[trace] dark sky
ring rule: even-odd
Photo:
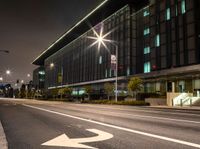
[[[104,0],[0,0],[0,50],[9,50],[11,54],[5,54],[0,52],[0,78],[3,74],[4,81],[10,81],[14,82],[18,79],[28,80],[27,74],[30,73],[32,76],[32,72],[35,67],[31,63],[34,59],[37,56],[66,31],[74,24],[87,14],[94,8]],[[5,70],[10,68],[11,72],[11,76],[8,77],[4,75]]]

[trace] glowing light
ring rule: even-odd
[[[24,83],[24,80],[21,80],[21,83]]]
[[[10,75],[11,71],[10,70],[6,70],[6,74],[9,75]]]
[[[88,36],[87,38],[94,40],[96,41],[90,45],[89,48],[93,47],[94,45],[98,44],[98,52],[100,49],[102,44],[104,47],[105,48],[109,51],[110,51],[105,43],[107,42],[111,43],[114,41],[106,39],[107,36],[111,34],[113,30],[105,34],[104,35],[104,31],[103,24],[101,24],[101,27],[99,33],[93,28],[92,29],[93,32],[95,36],[94,37]]]
[[[30,77],[32,75],[28,74],[27,73],[27,77]]]
[[[0,77],[0,81],[3,81],[3,77]]]
[[[54,67],[54,63],[51,63],[50,66],[50,68],[53,68]]]

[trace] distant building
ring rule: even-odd
[[[114,82],[115,78],[115,70],[112,69],[111,62],[111,55],[115,55],[115,45],[106,42],[107,48],[101,47],[98,51],[98,46],[89,47],[95,41],[86,37],[91,36],[95,36],[91,27],[92,26],[98,33],[103,26],[104,30],[104,34],[111,32],[107,39],[115,41],[119,46],[118,67],[119,83],[120,89],[126,89],[126,84],[128,79],[133,76],[139,76],[145,80],[144,92],[156,92],[162,94],[172,91],[181,92],[185,91],[192,92],[200,89],[200,0],[111,0],[106,0],[70,29],[53,44],[34,60],[33,64],[41,66],[46,69],[42,71],[42,75],[39,75],[40,70],[34,71],[34,76],[36,77],[45,75],[45,89],[70,86],[75,88],[80,91],[83,85],[91,84],[96,89],[100,90],[105,82]],[[44,80],[36,79],[37,86],[43,87]]]
[[[37,90],[43,90],[44,89],[45,79],[45,72],[44,67],[41,66],[37,68],[33,71],[33,81],[31,82],[31,86],[32,86]]]

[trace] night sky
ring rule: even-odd
[[[28,81],[27,73],[30,73],[31,75],[30,79],[32,79],[32,72],[35,66],[30,63],[43,51],[47,48],[66,31],[99,4],[104,0],[0,0],[0,50],[8,50],[11,52],[8,54],[0,52],[0,78],[3,74],[4,80],[5,81],[11,82],[15,83],[17,79]],[[7,69],[11,69],[11,74],[9,77],[4,74]]]

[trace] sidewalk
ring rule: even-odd
[[[8,149],[8,147],[6,138],[2,125],[0,120],[0,149]]]
[[[188,106],[182,106],[184,107],[177,106],[173,107],[167,106],[152,106],[148,107],[151,108],[164,109],[168,109],[181,110],[188,110],[192,111],[190,110],[195,111],[199,111],[200,113],[200,106],[190,106],[192,107]]]

